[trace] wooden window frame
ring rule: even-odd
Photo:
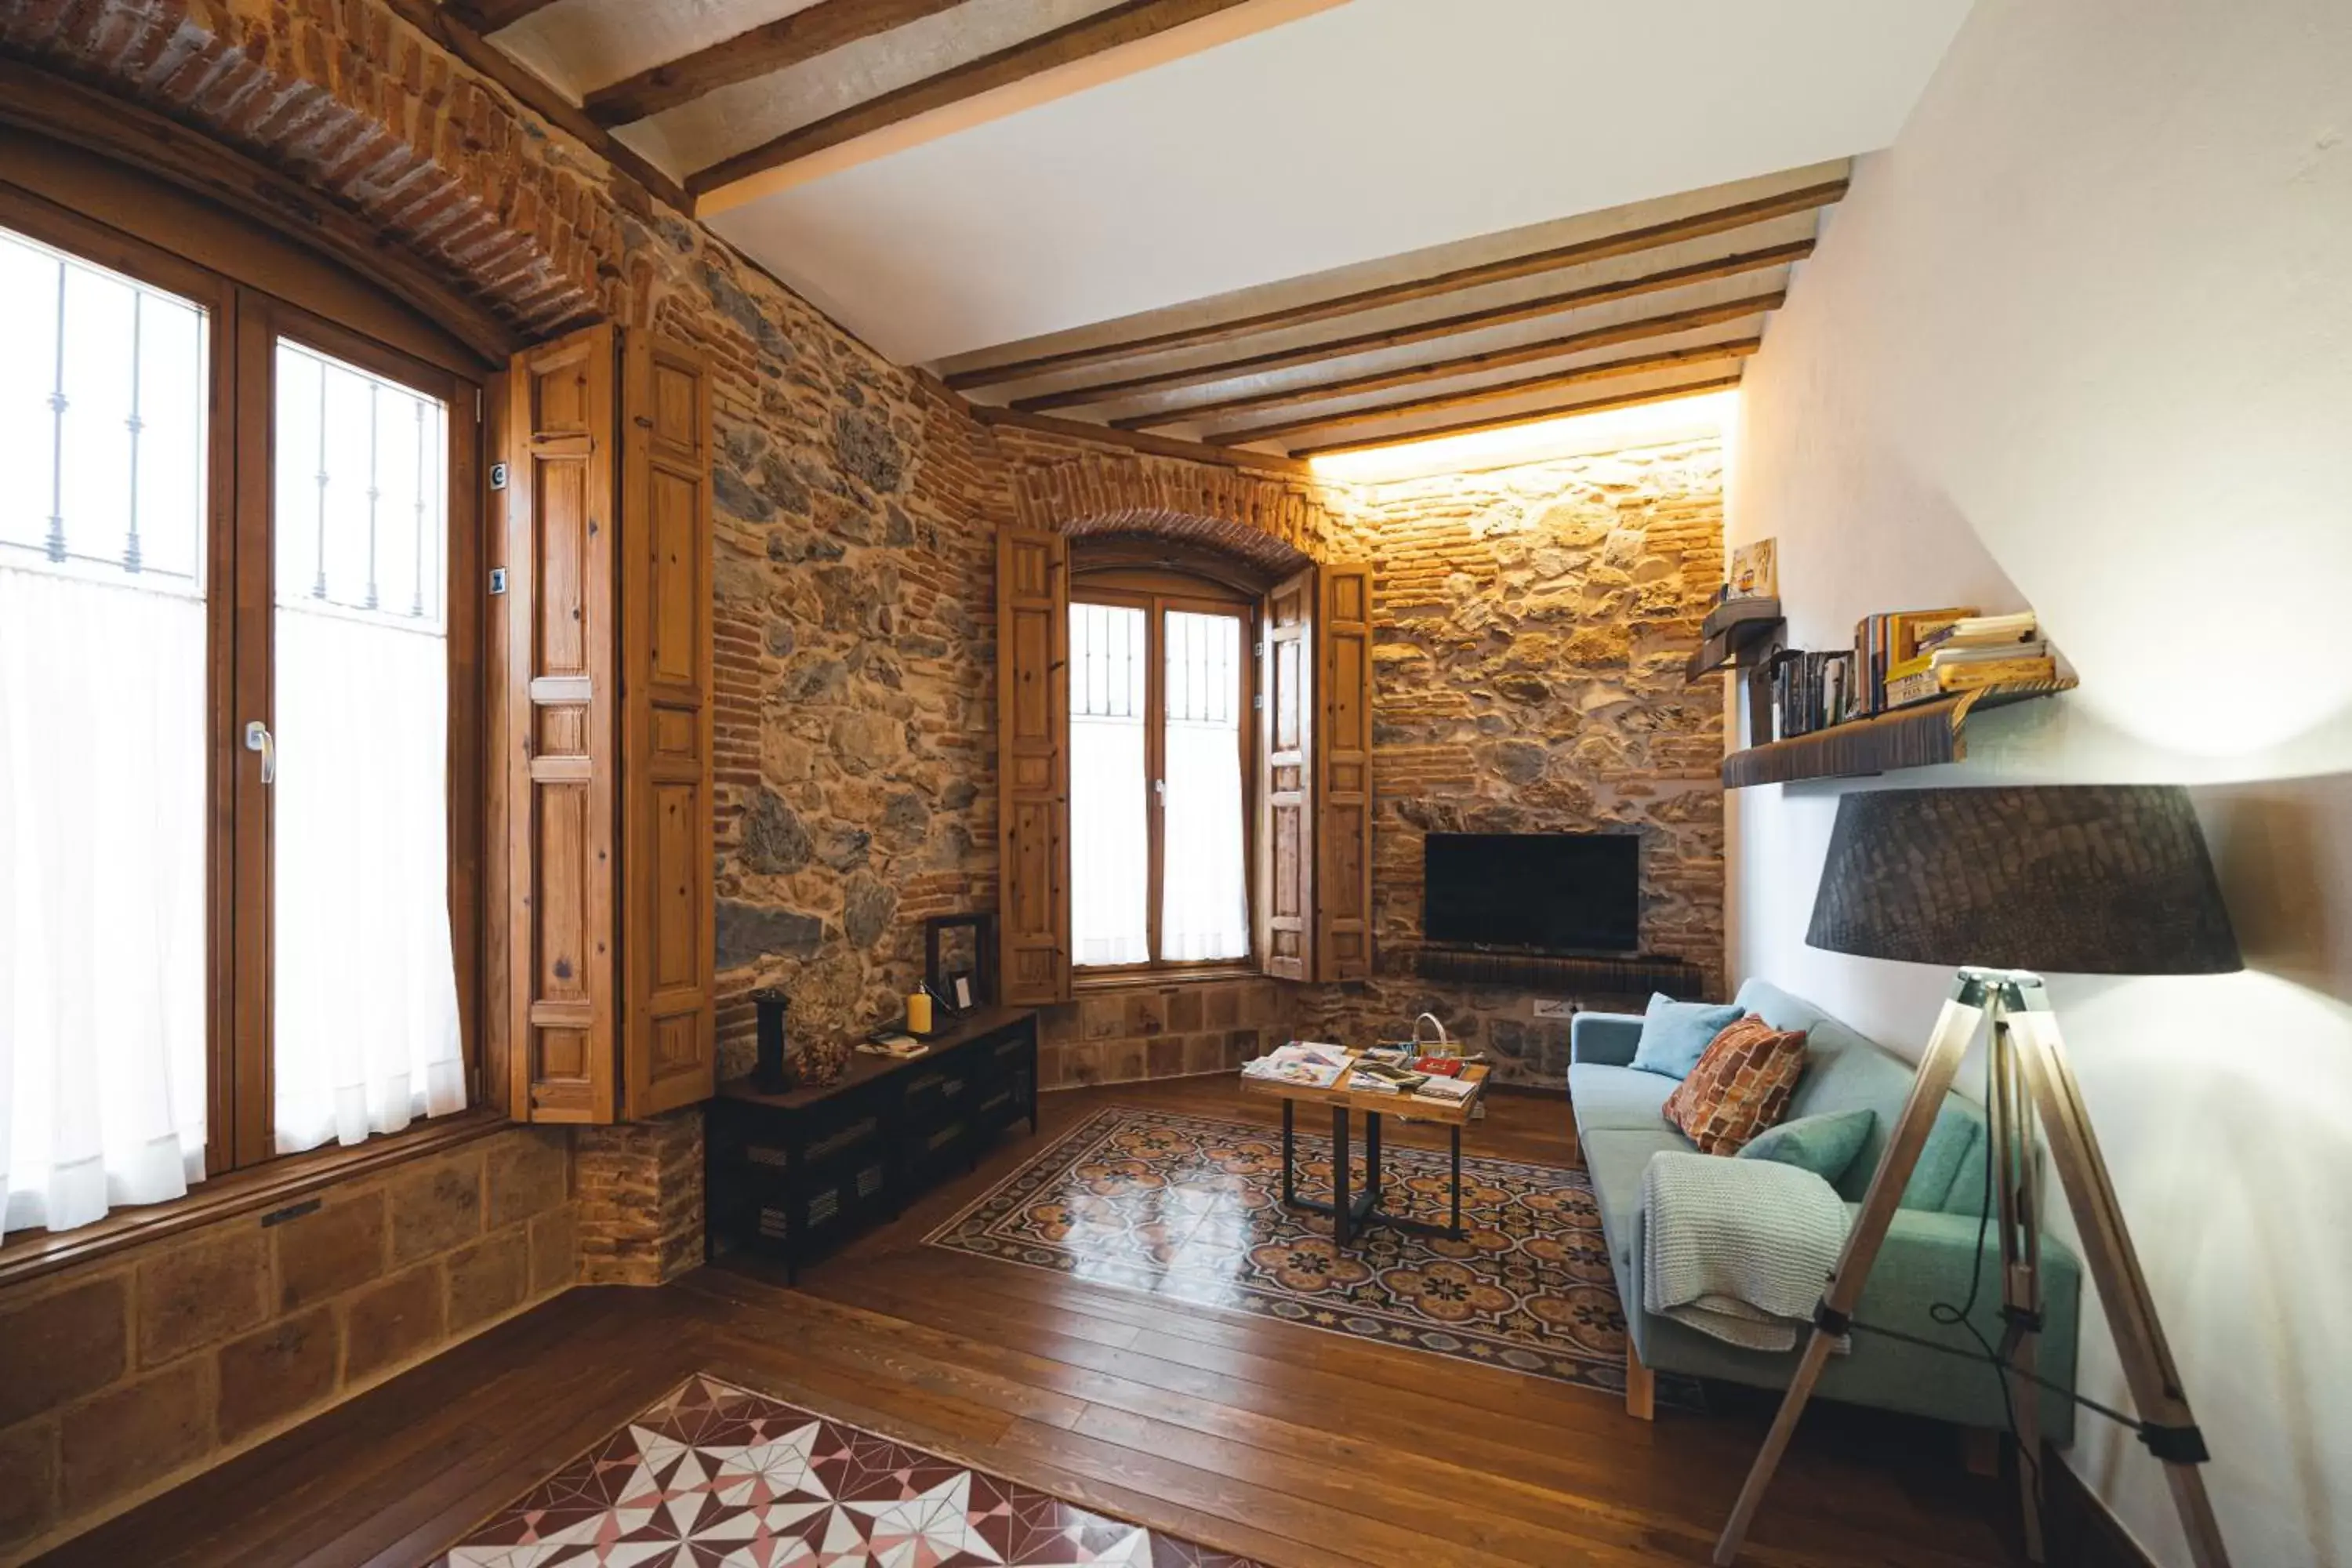
[[[255,1193],[273,1194],[436,1149],[504,1120],[503,1086],[484,1073],[483,1000],[488,988],[483,870],[487,695],[484,666],[482,405],[496,367],[362,279],[256,226],[121,164],[93,170],[91,211],[79,209],[47,142],[13,135],[0,142],[0,226],[197,304],[207,313],[206,572],[206,1175],[218,1178],[170,1203],[122,1209],[74,1232],[18,1231],[0,1244],[0,1279],[41,1259],[69,1260],[253,1206]],[[440,399],[447,408],[448,894],[467,1110],[345,1149],[330,1147],[281,1157],[275,1150],[271,1068],[269,799],[236,735],[248,718],[274,723],[270,687],[274,366],[280,336]]]
[[[1093,566],[1082,560],[1074,566],[1069,602],[1138,609],[1145,613],[1145,774],[1148,879],[1146,900],[1147,945],[1153,954],[1160,952],[1165,850],[1164,806],[1151,782],[1165,777],[1165,616],[1171,611],[1231,616],[1240,622],[1237,765],[1241,772],[1245,951],[1237,956],[1179,961],[1156,957],[1139,963],[1072,966],[1073,990],[1102,989],[1163,979],[1210,979],[1257,974],[1255,927],[1257,829],[1256,790],[1258,729],[1255,717],[1258,599],[1222,581],[1177,570],[1121,564]]]

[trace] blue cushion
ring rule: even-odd
[[[1767,1130],[1737,1151],[1737,1158],[1769,1160],[1799,1166],[1834,1184],[1851,1165],[1875,1124],[1875,1112],[1866,1108],[1801,1118]]]
[[[1645,1013],[1640,1037],[1631,1067],[1677,1079],[1686,1078],[1718,1033],[1743,1016],[1739,1005],[1675,1002],[1661,994],[1654,994]]]

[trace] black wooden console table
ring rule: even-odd
[[[1036,1020],[1034,1011],[992,1006],[950,1024],[920,1058],[856,1055],[843,1079],[829,1086],[775,1095],[759,1093],[748,1079],[730,1080],[710,1105],[707,1139],[709,1232],[714,1247],[721,1241],[782,1258],[791,1279],[807,1258],[880,1219],[895,1217],[912,1197],[954,1169],[971,1169],[985,1143],[1015,1121],[1036,1131]]]

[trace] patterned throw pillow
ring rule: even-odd
[[[1805,1031],[1779,1031],[1752,1013],[1717,1033],[1688,1076],[1667,1098],[1662,1109],[1666,1120],[1684,1132],[1703,1153],[1732,1155],[1760,1132],[1780,1121],[1804,1067],[1807,1035]]]

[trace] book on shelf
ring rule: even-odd
[[[1917,645],[1923,652],[1945,648],[2000,647],[2032,642],[2039,637],[2036,614],[2030,610],[2000,616],[1964,617],[1920,637]]]
[[[1970,665],[2012,662],[2042,658],[2050,656],[2048,644],[2038,640],[1987,646],[1942,647],[1925,656],[1930,668],[1937,669]]]
[[[1776,739],[1790,739],[1830,727],[1850,717],[1851,703],[1847,695],[1851,686],[1852,651],[1787,650],[1777,656],[1771,670]]]
[[[1953,626],[1978,616],[1973,605],[1883,613],[1866,616],[1857,625],[1853,652],[1857,694],[1856,717],[1885,711],[1887,681],[1894,677],[1895,667],[1920,655],[1922,637],[1948,634]]]
[[[1968,690],[1991,686],[2051,682],[2056,679],[2055,659],[2045,653],[2038,657],[1958,660],[1903,676],[1888,683],[1885,703],[1890,710]]]

